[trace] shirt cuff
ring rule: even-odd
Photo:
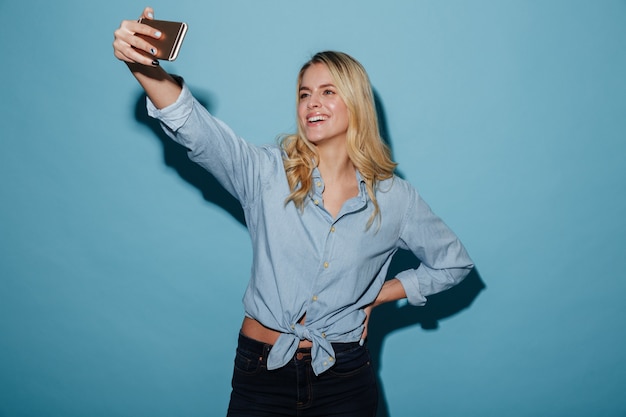
[[[396,277],[402,284],[406,294],[408,303],[414,306],[422,306],[426,304],[427,300],[421,293],[417,274],[417,270],[410,269],[409,270],[403,271],[397,274]]]
[[[181,77],[172,75],[179,84],[181,84],[182,90],[176,101],[170,105],[159,110],[150,99],[146,96],[146,103],[147,111],[149,116],[159,120],[169,129],[174,132],[183,126],[191,113],[193,106],[193,97],[189,89]]]

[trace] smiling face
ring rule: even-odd
[[[338,90],[326,65],[320,63],[316,63],[309,66],[303,74],[299,90],[298,113],[299,122],[306,137],[309,141],[317,146],[327,143],[339,141],[345,142],[349,119],[349,112],[345,103],[338,93]]]

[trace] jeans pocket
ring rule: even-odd
[[[340,377],[346,377],[355,375],[367,370],[370,370],[371,366],[371,361],[368,349],[364,346],[360,346],[351,350],[337,353],[336,356],[336,362],[334,366],[328,370],[328,373]]]
[[[262,357],[257,353],[250,352],[242,349],[237,348],[234,363],[234,369],[239,372],[247,374],[254,374],[260,371],[262,363]]]

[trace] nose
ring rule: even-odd
[[[310,109],[316,108],[320,106],[320,103],[318,99],[315,95],[311,95],[308,100],[307,103],[307,108]]]

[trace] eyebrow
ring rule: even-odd
[[[336,88],[336,86],[334,84],[330,83],[326,84],[324,84],[318,87],[321,88],[326,88],[331,87]],[[299,91],[306,90],[311,90],[311,88],[305,86],[301,86],[299,89]]]

